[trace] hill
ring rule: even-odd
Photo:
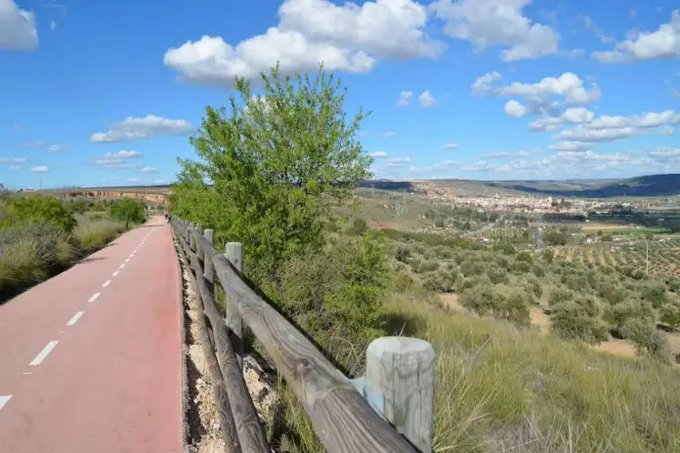
[[[488,182],[490,186],[526,192],[565,197],[598,198],[633,196],[667,196],[680,194],[680,174],[664,174],[662,175],[651,175],[619,180],[580,180],[564,181],[510,181]]]

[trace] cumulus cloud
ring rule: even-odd
[[[510,100],[505,104],[504,108],[505,112],[508,116],[515,117],[520,117],[524,116],[527,112],[526,106],[515,100]]]
[[[0,0],[0,49],[23,51],[27,51],[34,50],[38,44],[38,37],[35,22],[34,13],[19,9],[14,0]]]
[[[584,81],[574,73],[566,72],[558,77],[546,77],[534,83],[513,82],[507,85],[499,85],[498,82],[503,78],[499,72],[490,72],[479,77],[470,85],[474,94],[502,97],[521,97],[529,103],[529,110],[536,113],[552,112],[558,108],[560,102],[571,104],[586,104],[599,99],[601,93],[597,84],[591,84],[589,89],[584,86]]]
[[[477,50],[483,50],[490,47],[496,46],[505,47],[501,55],[502,61],[511,61],[529,59],[557,53],[558,49],[559,36],[557,32],[550,27],[533,21],[525,15],[523,10],[532,0],[439,0],[430,5],[437,17],[446,21],[444,32],[452,37],[472,42]]]
[[[669,23],[661,24],[656,31],[650,32],[640,32],[633,30],[629,32],[629,38],[616,44],[613,50],[607,51],[598,51],[593,53],[593,57],[603,63],[619,63],[653,59],[676,58],[680,57],[680,10],[673,10]]]
[[[435,99],[428,90],[425,90],[424,92],[419,95],[418,99],[421,106],[421,107],[426,108],[432,107],[436,104],[436,100]]]
[[[409,105],[414,92],[410,91],[401,91],[399,95],[399,98],[397,102],[397,106],[401,107],[405,107]]]
[[[582,107],[575,107],[573,108],[569,108],[557,116],[546,116],[533,121],[529,125],[529,129],[536,131],[551,131],[559,128],[568,123],[573,124],[587,123],[593,120],[594,114],[592,111]]]
[[[33,166],[30,171],[32,172],[39,173],[49,172],[49,167],[45,166]]]
[[[220,37],[204,36],[197,41],[188,41],[179,47],[170,49],[165,53],[164,64],[178,71],[183,79],[190,82],[222,86],[231,86],[236,77],[254,78],[278,62],[283,73],[313,70],[322,62],[327,69],[359,73],[370,72],[379,58],[404,59],[423,57],[436,58],[443,50],[443,44],[429,38],[425,30],[427,11],[423,6],[413,0],[384,0],[368,1],[360,5],[350,2],[339,6],[327,0],[286,0],[278,10],[279,23],[262,34],[247,39],[233,46],[227,43]]]
[[[168,119],[152,115],[148,115],[145,117],[127,117],[123,121],[115,123],[110,131],[94,133],[90,139],[93,142],[103,143],[120,142],[141,139],[146,139],[158,135],[174,135],[187,133],[192,129],[190,124],[186,120],[178,119]]]
[[[459,148],[459,145],[455,143],[446,143],[441,147],[447,150],[455,150]]]
[[[149,166],[146,166],[139,170],[143,173],[159,173],[159,171],[157,168]]]
[[[27,162],[27,159],[22,157],[0,157],[0,163],[23,163]]]
[[[22,169],[22,167],[18,165],[11,165],[10,164],[9,169],[13,171],[17,171]]]
[[[383,137],[390,138],[395,137],[397,134],[397,132],[395,131],[386,131],[383,135],[385,136]]]
[[[374,158],[384,158],[389,154],[384,151],[376,151],[371,153],[370,152],[370,156]]]

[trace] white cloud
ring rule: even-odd
[[[409,91],[401,91],[399,95],[399,98],[397,102],[397,106],[402,107],[404,107],[410,105],[410,102],[413,95],[413,92]]]
[[[428,90],[425,90],[424,92],[419,95],[418,99],[420,103],[421,107],[426,108],[432,107],[436,104],[436,100],[435,99]]]
[[[533,121],[529,125],[529,129],[536,131],[551,131],[559,128],[567,123],[576,124],[587,123],[593,120],[594,114],[592,111],[582,107],[575,107],[573,108],[568,108],[558,116],[546,116]]]
[[[604,63],[615,63],[630,62],[642,60],[672,58],[676,58],[680,57],[680,10],[673,10],[669,23],[661,24],[656,31],[650,32],[639,32],[634,30],[629,33],[629,38],[616,44],[614,50],[593,52],[593,57]]]
[[[376,158],[385,158],[389,154],[383,151],[376,151],[372,153],[370,153],[370,155],[371,157]]]
[[[558,140],[575,141],[588,142],[611,141],[630,137],[635,134],[636,129],[632,127],[599,129],[592,129],[581,126],[575,128],[561,131],[555,138]]]
[[[680,159],[680,148],[662,148],[659,149],[648,151],[649,155],[655,158],[667,159],[672,158],[676,158]]]
[[[60,152],[65,150],[66,148],[65,146],[57,144],[51,144],[53,145],[49,145],[47,149],[49,153],[50,152]]]
[[[489,153],[485,155],[486,158],[495,159],[501,159],[515,157],[527,157],[531,155],[535,150],[526,149],[528,150],[508,151],[504,151]]]
[[[526,106],[515,100],[509,100],[504,107],[505,112],[508,116],[515,117],[520,117],[524,116],[527,112]]]
[[[523,10],[532,0],[439,0],[430,5],[436,16],[446,21],[444,32],[455,38],[471,41],[479,51],[494,46],[500,46],[505,48],[500,55],[503,61],[511,61],[535,58],[546,55],[555,54],[558,50],[559,34],[548,26],[537,23],[525,16]]]
[[[157,168],[149,166],[146,166],[139,170],[143,173],[159,173],[159,171]]]
[[[361,73],[370,72],[379,58],[404,59],[422,57],[434,58],[443,51],[443,43],[431,40],[426,33],[427,11],[421,4],[410,0],[384,0],[368,1],[360,5],[349,2],[339,6],[327,0],[286,0],[278,10],[279,24],[268,29],[266,33],[249,38],[233,46],[227,43],[220,37],[203,36],[199,41],[188,41],[180,47],[168,49],[163,63],[179,72],[184,80],[196,83],[229,86],[233,84],[235,77],[255,78],[260,72],[266,71],[278,62],[283,73],[314,70],[322,61],[327,69]]]
[[[47,172],[49,171],[49,167],[45,166],[35,166],[31,167],[31,172],[42,173]]]
[[[121,150],[115,153],[108,153],[105,155],[110,155],[115,157],[124,158],[137,158],[142,157],[142,153],[138,151],[134,150]]]
[[[446,143],[441,147],[447,150],[454,150],[459,148],[459,145],[455,143]]]
[[[55,20],[51,20],[50,23],[50,29],[51,31],[55,31],[57,28],[57,22]]]
[[[624,127],[649,128],[671,125],[675,125],[680,124],[680,114],[672,110],[666,110],[661,112],[649,112],[641,115],[623,116],[610,116],[604,115],[589,123],[587,127],[594,129],[621,128]]]
[[[571,72],[566,72],[558,77],[546,77],[535,83],[513,82],[507,85],[500,85],[496,83],[503,77],[497,72],[490,72],[479,77],[471,85],[471,89],[475,94],[499,97],[522,97],[528,105],[525,112],[547,116],[557,116],[562,104],[585,104],[599,99],[601,94],[598,86],[592,83],[589,90],[584,85],[584,81]]]
[[[105,143],[110,142],[118,142],[149,138],[156,135],[184,134],[188,132],[192,129],[190,124],[186,120],[178,119],[174,120],[160,117],[153,115],[148,115],[145,117],[128,117],[123,121],[115,123],[111,129],[104,133],[100,132],[92,134],[90,140],[93,142]]]
[[[387,131],[384,133],[384,137],[389,138],[395,137],[397,134],[397,132],[395,131]]]
[[[407,156],[403,157],[396,157],[390,158],[386,161],[388,161],[387,165],[390,167],[405,167],[411,160],[411,158]]]
[[[27,162],[27,159],[22,157],[0,157],[0,163],[23,163]]]
[[[35,18],[33,13],[25,10],[20,10],[13,0],[0,0],[0,49],[24,51],[34,50],[38,44],[38,37],[35,22]]]
[[[17,165],[11,165],[10,164],[9,169],[13,171],[17,171],[22,169],[22,167]]]
[[[560,141],[550,145],[549,148],[554,151],[565,151],[582,152],[587,150],[593,147],[591,143],[575,141]]]

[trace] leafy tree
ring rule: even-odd
[[[64,206],[60,200],[54,197],[39,195],[33,196],[12,198],[8,200],[8,211],[1,224],[2,228],[7,228],[24,224],[50,224],[55,226],[65,232],[71,232],[76,225],[76,221]]]
[[[126,223],[126,230],[130,223],[141,223],[145,221],[145,206],[143,202],[127,198],[125,199],[116,201],[111,207],[110,210],[111,216]]]
[[[568,234],[564,231],[555,229],[551,229],[546,231],[544,235],[544,240],[545,244],[552,245],[565,245],[568,240]]]
[[[359,181],[368,177],[371,158],[365,154],[356,136],[365,113],[360,112],[348,121],[344,109],[344,90],[334,76],[320,69],[315,77],[303,76],[285,77],[274,67],[269,75],[262,74],[263,91],[256,96],[247,80],[236,79],[237,96],[230,97],[229,109],[208,107],[199,134],[191,139],[199,160],[180,160],[181,170],[171,198],[172,212],[216,229],[218,240],[226,238],[243,242],[251,264],[249,268],[253,277],[271,275],[284,260],[299,253],[309,245],[321,245],[323,220],[333,202],[346,197]]]

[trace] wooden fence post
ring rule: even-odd
[[[209,283],[209,286],[213,295],[214,293],[214,267],[212,261],[212,253],[204,251],[204,276]],[[204,238],[211,244],[215,243],[214,242],[214,229],[206,229],[203,233]]]
[[[225,322],[228,328],[231,330],[234,349],[236,355],[240,366],[242,367],[242,362],[244,353],[243,344],[243,323],[241,318],[234,303],[227,301],[226,308],[226,315]],[[225,245],[225,256],[238,272],[242,273],[242,244],[237,242],[230,242]]]
[[[428,342],[420,339],[404,337],[382,337],[371,342],[367,349],[365,396],[374,407],[379,412],[403,435],[422,452],[428,453],[432,452],[432,434],[434,383],[434,350]]]
[[[195,243],[193,235],[193,230],[195,226],[196,225],[192,222],[190,222],[189,225],[189,244],[190,250],[195,251]]]

